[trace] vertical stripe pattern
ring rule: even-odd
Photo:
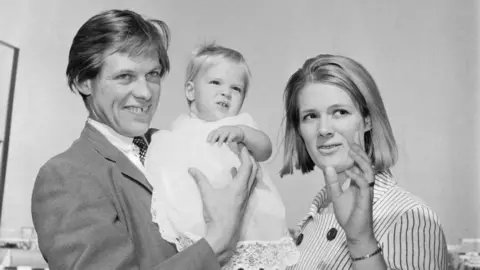
[[[447,269],[447,248],[444,234],[437,216],[431,209],[410,193],[398,187],[390,174],[385,172],[376,175],[376,183],[374,188],[373,207],[374,233],[383,251],[382,253],[389,269],[408,270],[440,270]],[[333,269],[352,269],[352,264],[347,247],[345,234],[337,222],[333,213],[326,210],[330,204],[325,187],[318,193],[313,202],[306,217],[301,221],[299,225],[304,235],[303,240],[299,247],[301,252],[301,256],[298,264],[289,268],[290,270]],[[327,232],[333,228],[339,231],[333,240],[327,240]]]

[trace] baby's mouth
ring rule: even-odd
[[[218,102],[215,103],[221,107],[222,108],[227,109],[231,106],[227,103],[222,101]]]

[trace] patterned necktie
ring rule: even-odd
[[[145,156],[148,148],[148,145],[146,141],[143,136],[138,136],[133,138],[133,144],[137,146],[139,149],[139,158],[142,164],[144,165]]]

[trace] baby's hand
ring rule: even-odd
[[[227,143],[235,142],[240,143],[244,141],[244,136],[245,136],[244,132],[242,128],[238,126],[222,126],[217,129],[212,131],[207,138],[207,142],[213,144],[216,142],[220,145],[223,143]]]

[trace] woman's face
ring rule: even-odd
[[[318,168],[323,169],[330,166],[335,168],[339,173],[353,166],[353,161],[348,154],[349,150],[349,145],[354,142],[363,146],[364,132],[370,129],[369,119],[364,119],[348,94],[342,89],[334,85],[322,83],[312,83],[305,86],[300,92],[298,97],[299,121],[299,130],[309,155]]]

